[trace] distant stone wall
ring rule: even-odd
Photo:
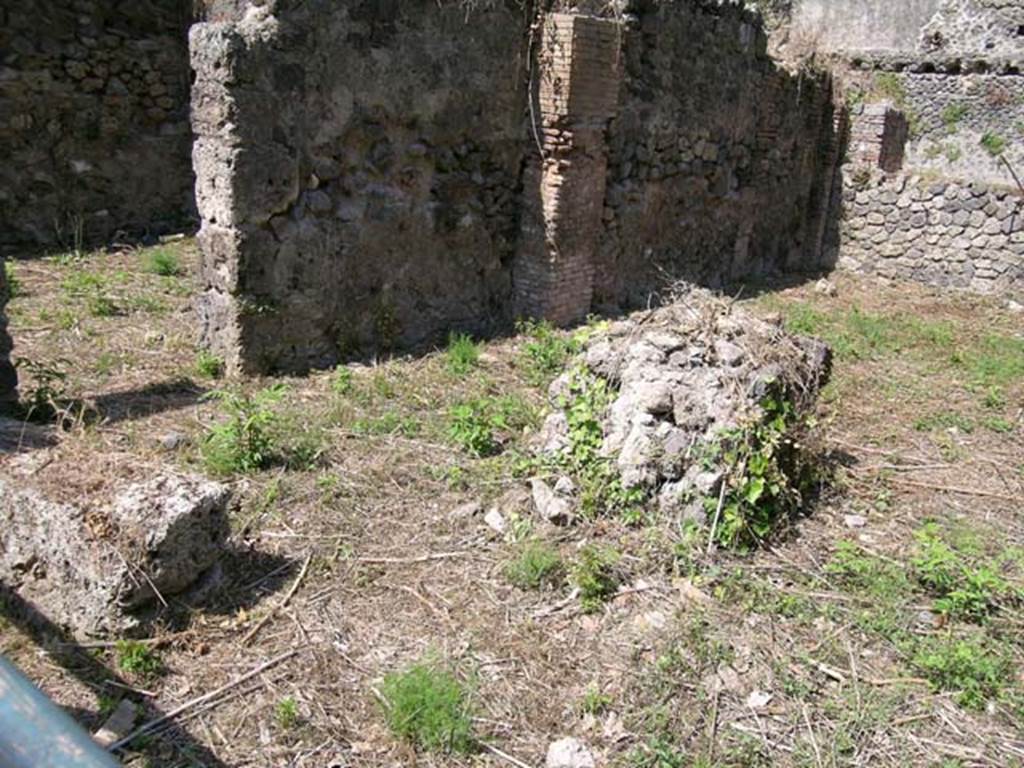
[[[842,253],[839,266],[859,272],[913,280],[939,286],[965,289],[981,293],[1024,295],[1024,199],[1018,191],[976,183],[928,180],[916,176],[875,174],[847,182],[842,199]]]
[[[0,258],[0,409],[16,397],[17,377],[11,361],[12,341],[7,329],[7,321],[5,310],[9,295],[9,290],[2,256]]]
[[[31,245],[73,244],[76,240],[102,241],[120,230],[135,234],[179,228],[189,217],[192,207],[188,108],[189,72],[186,31],[191,20],[192,0],[75,0],[0,0],[0,185],[0,251]]]
[[[862,92],[870,99],[879,92],[896,102],[895,107],[906,115],[911,130],[906,149],[906,167],[914,170],[999,184],[1013,184],[1013,179],[1002,157],[1018,168],[1024,167],[1024,78],[1010,60],[931,58],[923,56],[912,64],[887,58],[858,60],[859,68],[846,75],[847,93]]]

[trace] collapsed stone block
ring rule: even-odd
[[[228,532],[226,508],[230,493],[227,487],[195,477],[163,473],[149,481],[124,487],[107,504],[80,506],[54,502],[12,480],[0,478],[0,581],[51,621],[67,627],[79,635],[123,634],[141,624],[137,612],[170,595],[183,592],[218,561]]]
[[[665,512],[703,520],[706,513],[705,499],[716,496],[729,470],[714,448],[724,436],[771,417],[770,409],[786,408],[794,424],[813,408],[817,394],[830,375],[831,351],[822,342],[789,334],[777,323],[761,320],[702,290],[695,289],[668,306],[614,324],[607,333],[595,335],[577,361],[577,368],[553,382],[550,397],[557,409],[538,437],[542,452],[572,450],[566,411],[574,377],[581,371],[607,383],[615,396],[602,418],[603,438],[601,453],[613,461],[625,488],[643,488]]]

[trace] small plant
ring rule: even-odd
[[[875,75],[873,84],[872,95],[878,99],[886,99],[890,100],[897,106],[903,106],[906,101],[906,90],[900,75],[896,73],[887,72],[883,72]]]
[[[470,453],[478,457],[492,456],[501,452],[504,439],[510,433],[526,426],[533,418],[533,411],[518,398],[510,396],[501,398],[478,398],[458,404],[451,408],[448,418],[449,422],[448,435],[451,440]]]
[[[997,157],[1003,154],[1007,146],[1007,140],[1001,135],[991,132],[987,132],[981,137],[980,144],[992,157]]]
[[[21,284],[16,275],[13,264],[9,261],[3,262],[4,272],[2,282],[0,282],[0,302],[17,298],[22,292]]]
[[[274,712],[276,722],[280,729],[285,730],[289,730],[295,726],[299,721],[299,716],[298,707],[295,699],[289,696],[282,699],[276,704]]]
[[[468,691],[454,674],[432,662],[420,662],[403,671],[386,675],[381,688],[385,716],[388,726],[396,736],[426,750],[465,753],[471,752],[475,746],[472,730],[472,713]]]
[[[602,423],[603,416],[615,395],[607,381],[592,374],[581,365],[570,372],[569,393],[562,401],[569,427],[569,450],[552,458],[553,469],[571,474],[578,482],[580,510],[584,516],[591,518],[616,515],[632,525],[641,518],[646,495],[641,488],[625,488],[613,461],[602,453],[604,437]]]
[[[26,420],[42,423],[50,423],[56,421],[61,428],[68,428],[84,414],[81,402],[71,397],[68,392],[67,382],[68,376],[64,369],[72,364],[66,359],[60,359],[48,364],[22,358],[15,361],[15,366],[20,370],[28,373],[33,385],[25,389],[21,404]]]
[[[958,146],[951,144],[945,145],[945,155],[947,160],[951,163],[957,162],[962,156],[962,151]]]
[[[204,349],[197,352],[195,363],[195,369],[200,376],[210,379],[218,379],[223,376],[225,368],[224,361],[218,356],[207,350]]]
[[[353,391],[354,385],[354,379],[352,370],[344,366],[338,366],[335,370],[334,374],[331,380],[331,390],[336,394],[343,396],[349,395]]]
[[[446,353],[446,368],[452,374],[459,377],[464,376],[478,365],[480,353],[479,346],[468,334],[455,334],[454,332],[449,335]]]
[[[147,270],[152,273],[160,276],[169,277],[178,277],[183,271],[178,258],[176,254],[168,250],[162,249],[158,249],[150,252],[147,261]]]
[[[513,585],[522,589],[539,589],[546,585],[555,585],[562,579],[563,567],[561,557],[556,549],[541,541],[533,539],[525,541],[520,545],[514,558],[506,564],[504,571],[506,577]]]
[[[747,426],[725,431],[719,437],[707,458],[713,464],[722,464],[726,469],[723,488],[717,496],[709,496],[704,501],[716,541],[727,548],[744,549],[760,544],[800,505],[802,488],[807,484],[811,469],[803,460],[798,442],[792,434],[797,425],[791,404],[780,395],[769,395],[761,403],[762,415]]]
[[[517,333],[527,336],[528,340],[523,347],[523,364],[530,378],[536,383],[544,383],[553,375],[562,370],[570,357],[579,351],[580,345],[577,339],[560,334],[546,321],[537,322],[531,320],[518,322],[516,326]]]
[[[124,672],[142,678],[154,678],[163,671],[163,665],[156,653],[144,643],[132,640],[118,640],[115,645],[115,650],[118,668]]]
[[[957,127],[968,114],[970,110],[966,104],[958,103],[960,104],[951,104],[944,108],[941,114],[941,118],[946,128],[949,133],[954,133]]]
[[[277,418],[271,407],[282,399],[285,389],[282,385],[274,385],[253,395],[222,391],[211,392],[206,398],[219,401],[227,416],[227,420],[211,426],[201,446],[203,460],[210,471],[222,475],[254,472],[265,468],[278,457],[277,444],[271,433]]]
[[[580,710],[585,714],[594,715],[598,715],[609,709],[613,702],[612,697],[601,692],[600,688],[595,684],[591,684],[587,689],[580,703]]]
[[[571,570],[571,578],[574,585],[579,589],[581,606],[585,613],[597,612],[605,602],[616,593],[619,581],[615,568],[619,558],[618,553],[614,550],[593,545],[587,545],[580,551],[579,556]]]
[[[911,663],[927,677],[936,691],[954,692],[957,703],[970,710],[982,710],[988,701],[999,697],[1008,686],[1013,677],[1013,666],[1003,652],[977,637],[958,639],[942,637],[924,639],[918,646]]]

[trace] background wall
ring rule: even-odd
[[[531,225],[537,196],[536,143],[558,137],[530,126],[529,86],[540,76],[529,65],[531,15],[515,1],[486,4],[470,14],[458,3],[349,1],[317,6],[283,1],[246,12],[236,24],[204,24],[193,29],[195,155],[206,288],[200,302],[207,342],[235,366],[255,370],[326,365],[351,352],[428,343],[455,329],[481,333],[508,326],[515,313],[515,263],[518,245],[544,228]],[[733,4],[664,3],[634,1],[621,29],[625,77],[616,120],[574,150],[576,167],[607,168],[608,191],[599,209],[593,304],[606,307],[640,303],[668,274],[712,281],[816,264],[834,152],[828,78],[818,74],[789,75],[772,64],[754,15]],[[543,175],[555,185],[541,196],[547,206],[561,199],[560,174]],[[559,308],[559,317],[586,314],[591,292],[581,291],[585,306]]]
[[[192,0],[31,0],[0,0],[0,210],[0,250],[32,245],[72,244],[78,232],[90,241],[104,241],[120,229],[136,234],[179,228],[192,211],[188,111],[189,74],[186,31],[191,20]]]

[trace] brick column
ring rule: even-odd
[[[892,103],[886,101],[865,105],[860,113],[853,116],[851,124],[849,157],[854,163],[876,166],[888,173],[898,172],[903,166],[905,147],[910,132],[905,115],[894,107]]]
[[[514,274],[518,314],[564,325],[583,319],[590,311],[595,269],[594,261],[604,200],[607,162],[605,127],[617,111],[621,78],[619,26],[614,21],[572,14],[552,14],[545,19],[537,59],[537,137],[540,143],[524,176],[524,208]]]
[[[0,261],[0,407],[17,400],[17,379],[15,370],[10,359],[10,354],[12,350],[12,342],[7,329],[7,321],[5,311],[9,291],[2,258]]]

